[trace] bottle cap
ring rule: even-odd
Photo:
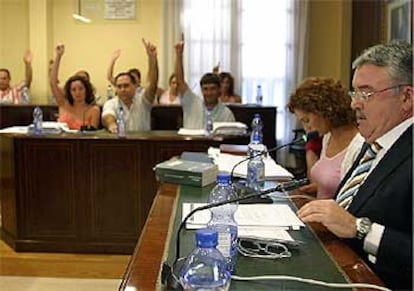
[[[197,230],[195,235],[196,243],[197,247],[205,247],[203,248],[212,247],[217,247],[218,235],[217,231],[209,228],[203,228]]]
[[[217,174],[217,183],[220,184],[229,184],[230,182],[230,174],[225,172],[222,172]]]

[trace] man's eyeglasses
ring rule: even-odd
[[[238,249],[239,253],[246,257],[261,258],[270,259],[289,258],[291,257],[291,253],[285,245],[280,243],[274,242],[266,242],[251,240],[244,239],[240,239],[238,243]]]
[[[366,101],[372,96],[386,91],[389,90],[401,87],[402,86],[412,86],[409,84],[398,84],[400,85],[396,85],[379,90],[369,91],[371,92],[361,91],[349,91],[348,94],[354,102],[355,99],[356,100],[361,100]]]

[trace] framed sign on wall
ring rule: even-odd
[[[136,17],[136,0],[105,0],[105,10],[104,8],[105,13],[104,18],[107,19],[135,19]]]

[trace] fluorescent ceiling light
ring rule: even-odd
[[[90,19],[81,15],[77,14],[73,14],[73,16],[72,14],[73,18],[84,23],[90,23],[91,21]]]

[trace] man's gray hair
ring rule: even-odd
[[[396,84],[413,84],[413,62],[412,51],[413,53],[412,45],[405,41],[398,41],[388,44],[381,44],[373,46],[365,50],[360,56],[356,58],[352,64],[352,68],[355,69],[365,64],[371,64],[377,66],[386,67],[390,78]]]

